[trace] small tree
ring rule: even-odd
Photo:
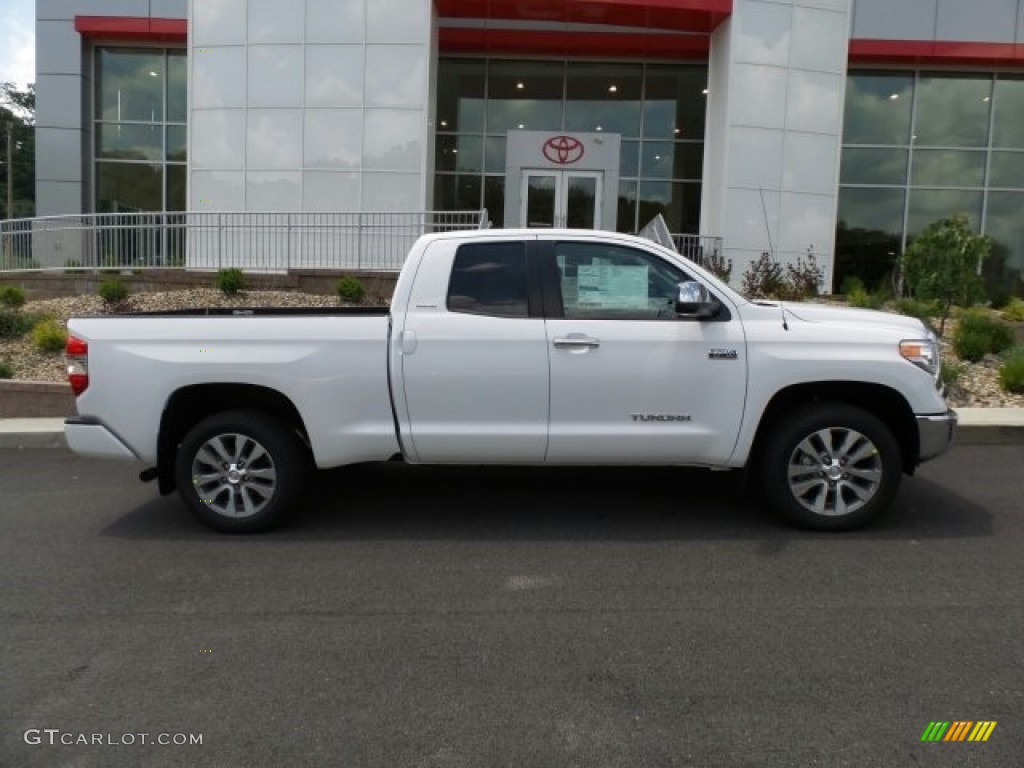
[[[944,332],[945,323],[953,305],[970,306],[983,298],[983,284],[980,270],[992,247],[991,238],[971,232],[967,216],[958,214],[951,218],[937,221],[928,226],[913,242],[903,256],[902,267],[905,283],[914,297],[920,300],[938,302],[940,309],[940,335]]]

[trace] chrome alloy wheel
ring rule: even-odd
[[[245,518],[258,514],[272,499],[278,483],[274,461],[263,445],[247,435],[228,433],[214,436],[203,443],[195,453],[192,463],[192,478],[194,487],[201,501],[219,515],[234,518]]]
[[[801,506],[817,515],[836,517],[852,514],[872,500],[881,485],[883,473],[882,458],[876,445],[862,433],[850,428],[832,427],[816,431],[799,442],[789,458],[787,470],[788,487]]]

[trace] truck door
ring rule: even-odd
[[[726,306],[715,320],[678,319],[673,308],[679,282],[690,279],[681,268],[651,252],[595,239],[574,241],[542,241],[548,319],[546,324],[551,373],[551,404],[547,461],[555,463],[681,463],[712,464],[725,461],[732,452],[740,426],[746,390],[746,357],[743,327]]]
[[[402,326],[392,342],[399,347],[392,360],[400,365],[395,394],[404,448],[414,462],[542,463],[546,449],[548,416],[548,359],[539,280],[528,266],[527,253],[534,241],[496,239],[461,243],[457,240],[435,240],[422,257]]]

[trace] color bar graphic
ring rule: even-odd
[[[997,725],[997,721],[930,721],[921,737],[921,742],[961,742],[965,741],[978,742],[984,742],[988,740]]]

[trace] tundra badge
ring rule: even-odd
[[[732,349],[716,348],[709,349],[708,357],[709,359],[728,360],[734,360],[738,358],[738,354],[736,350]]]

